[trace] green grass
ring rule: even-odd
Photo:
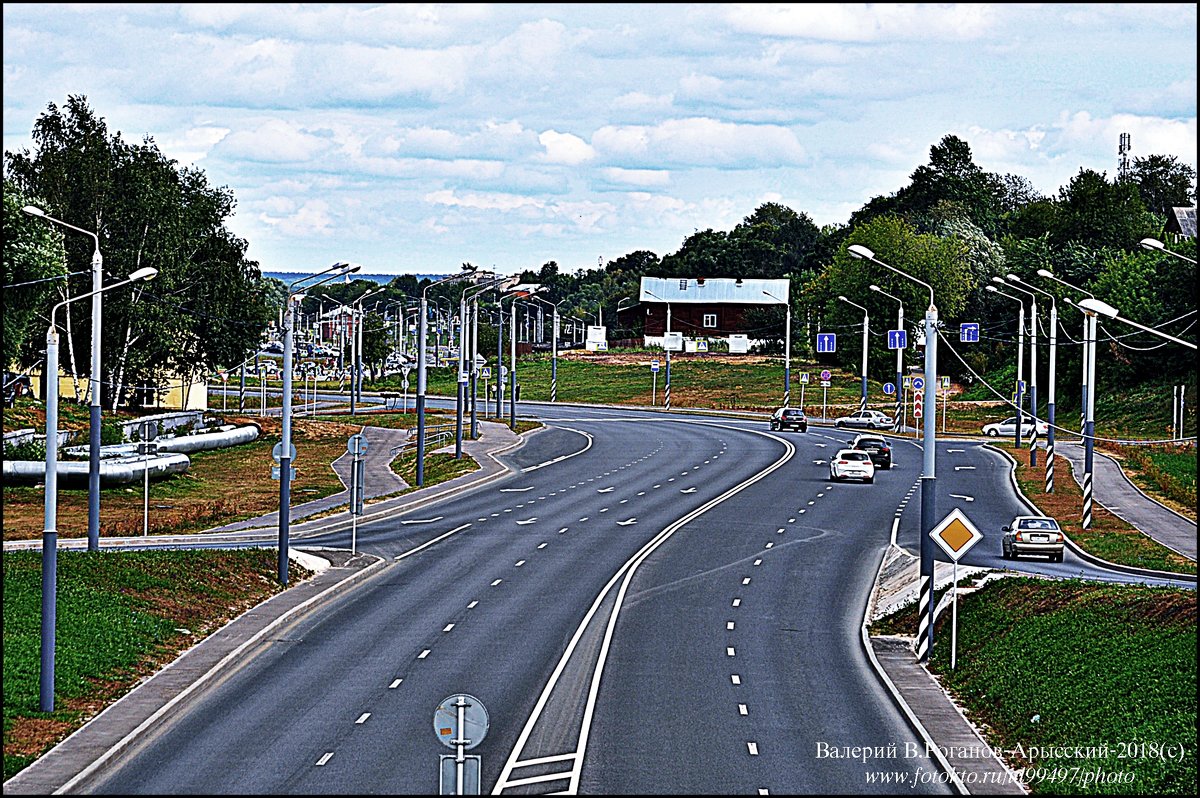
[[[41,588],[41,553],[35,550],[4,553],[3,619],[4,776],[6,780],[154,670],[233,617],[277,591],[277,557],[271,549],[229,551],[149,551],[99,552],[59,551],[57,559],[55,710],[49,714],[39,711]],[[307,571],[292,564],[288,580],[305,578]]]
[[[438,452],[426,455],[424,469],[424,483],[422,487],[428,487],[478,470],[480,466],[476,461],[465,455],[460,459],[455,459],[453,453]],[[399,492],[403,493],[416,489],[416,454],[412,453],[398,458],[392,463],[393,470],[410,485],[409,490]]]
[[[1135,482],[1148,487],[1154,492],[1160,493],[1172,501],[1191,509],[1193,519],[1196,506],[1197,463],[1197,449],[1193,447],[1138,447],[1124,446],[1117,449],[1124,459],[1123,465]]]
[[[1188,590],[1012,578],[992,583],[978,592],[960,597],[957,666],[951,671],[949,614],[939,620],[930,667],[967,710],[968,717],[988,730],[990,744],[1011,753],[1008,760],[1017,767],[1097,769],[1101,772],[1130,774],[1130,783],[1085,786],[1065,779],[1035,781],[1032,786],[1037,793],[1138,794],[1197,794],[1196,594]],[[1029,756],[1030,747],[1048,748],[1058,746],[1094,746],[1102,749],[1087,756]],[[1157,753],[1127,750],[1133,743],[1144,743]]]

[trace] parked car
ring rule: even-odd
[[[1016,415],[1001,421],[987,424],[982,427],[982,434],[991,437],[1015,436],[1017,420]],[[1032,417],[1023,415],[1021,436],[1033,436],[1034,424]],[[1044,421],[1039,420],[1036,425],[1038,436],[1046,436],[1048,432],[1048,424]]]
[[[875,435],[858,435],[852,443],[852,448],[867,452],[875,466],[879,468],[888,469],[892,468],[892,450],[890,444],[882,437]]]
[[[32,394],[31,385],[29,376],[5,370],[3,386],[4,402],[5,407],[13,407],[17,398]]]
[[[789,428],[802,432],[806,432],[808,428],[808,419],[805,413],[797,408],[783,407],[775,410],[770,420],[770,430],[775,431]]]
[[[1046,516],[1016,516],[1010,524],[1003,527],[1002,546],[1002,559],[1012,559],[1021,555],[1035,554],[1049,556],[1051,561],[1062,562],[1065,538],[1056,520]]]
[[[835,421],[835,427],[844,428],[883,429],[892,428],[894,424],[893,419],[880,411],[862,410],[840,418]]]
[[[840,481],[844,479],[861,479],[868,484],[874,482],[875,466],[870,455],[865,451],[854,449],[841,449],[830,462],[830,479],[834,481]]]

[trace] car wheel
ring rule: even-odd
[[[874,480],[874,477],[868,477],[866,478],[865,479],[865,483],[868,484],[873,484]]]
[[[798,430],[802,433],[806,433],[807,431],[807,426],[803,426],[805,427],[802,427]]]
[[[1002,559],[1006,560],[1010,560],[1011,556],[1007,548],[1002,545],[1002,550],[1001,555]]]
[[[999,436],[998,430],[992,429],[986,432],[986,435],[994,438]]]

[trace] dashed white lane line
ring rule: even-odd
[[[455,624],[454,623],[450,623],[445,627],[443,628],[442,632],[445,633],[450,631],[454,628]]]
[[[424,659],[431,653],[431,649],[425,649],[418,655],[417,659]]]
[[[740,606],[741,602],[741,598],[734,598],[732,602],[732,606],[736,608]]]
[[[739,674],[731,674],[731,680],[732,684],[737,685],[741,685],[741,680]]]
[[[521,567],[525,562],[525,560],[520,560],[515,563],[514,567]]]
[[[473,609],[478,604],[478,600],[474,600],[467,605],[467,609]]]
[[[769,542],[765,544],[765,548],[769,549],[773,547],[774,543],[773,542]]]
[[[754,742],[747,742],[748,749],[751,756],[757,756],[759,753],[757,744]]]
[[[748,716],[748,708],[746,704],[739,704],[738,706],[739,710],[739,714],[743,716]]]
[[[371,713],[364,713],[354,722],[357,724],[363,724],[371,715]]]
[[[762,559],[757,559],[753,562],[753,566],[760,566],[762,562]]]
[[[335,752],[327,752],[314,764],[317,766],[323,766],[331,759]]]
[[[569,528],[565,527],[558,530],[558,534],[562,534],[565,533],[568,529]]]
[[[544,549],[548,544],[544,542],[537,547],[538,550]]]
[[[778,534],[782,534],[785,530],[785,528],[780,528],[776,530]]]
[[[727,656],[730,657],[734,657],[735,655],[735,648],[733,647],[727,647],[726,652],[727,650]]]
[[[495,586],[499,585],[502,581],[502,579],[495,579],[491,584],[491,586]]]
[[[733,621],[728,621],[726,626],[727,630],[734,630],[735,626],[735,622]]]
[[[751,578],[749,577],[745,577],[742,582],[743,585],[747,585],[751,583]]]
[[[389,685],[389,689],[396,689],[403,682],[403,678],[397,678]]]

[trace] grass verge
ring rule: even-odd
[[[1106,453],[1117,459],[1130,480],[1143,491],[1186,517],[1196,520],[1197,448],[1193,446],[1106,446],[1102,447]]]
[[[1081,489],[1070,474],[1069,461],[1060,457],[1054,493],[1045,493],[1044,465],[1029,467],[1028,449],[1015,450],[1012,444],[992,443],[1015,459],[1017,483],[1024,495],[1045,514],[1055,518],[1069,538],[1084,551],[1113,563],[1178,573],[1197,574],[1196,563],[1159,544],[1126,522],[1097,504],[1093,504],[1093,524],[1087,531],[1082,528],[1083,495]]]
[[[232,551],[60,551],[57,558],[56,709],[49,713],[39,712],[41,589],[41,552],[4,552],[3,616],[4,780],[17,773],[139,682],[233,618],[279,591],[276,552],[264,548]],[[289,584],[307,577],[309,572],[292,562],[289,571]]]
[[[1041,794],[1197,794],[1196,593],[1189,590],[1007,577],[959,599],[957,667],[950,671],[949,614],[942,615],[930,665],[976,725],[984,729],[990,745],[1003,751],[1011,766],[1024,769],[1034,792]]]

